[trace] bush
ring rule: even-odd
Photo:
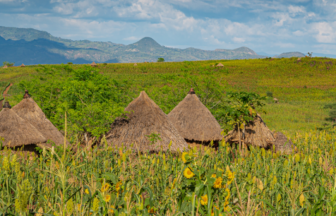
[[[164,58],[158,58],[157,62],[164,62],[165,61]]]

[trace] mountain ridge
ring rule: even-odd
[[[145,37],[134,43],[126,45],[109,42],[104,42],[84,40],[73,40],[56,37],[45,31],[41,31],[30,28],[22,28],[6,27],[0,26],[0,35],[1,39],[0,54],[0,61],[18,62],[14,52],[19,52],[21,46],[21,51],[26,52],[26,59],[22,54],[23,59],[19,59],[23,63],[27,65],[38,62],[38,53],[33,53],[34,50],[50,56],[57,56],[57,63],[62,62],[93,62],[146,62],[155,61],[161,57],[168,61],[202,60],[231,59],[244,59],[263,58],[264,56],[259,55],[252,50],[246,47],[240,47],[232,50],[226,49],[208,50],[204,50],[193,48],[182,49],[165,47],[156,42],[153,38]],[[45,58],[40,55],[41,60],[40,64],[45,64]],[[30,47],[31,52],[24,48],[25,46]],[[30,59],[29,55],[35,56],[34,60]],[[12,45],[16,49],[11,49]]]

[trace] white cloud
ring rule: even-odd
[[[233,40],[234,42],[241,43],[245,42],[245,39],[243,38],[234,37]]]
[[[289,13],[290,13],[294,15],[300,13],[305,13],[306,11],[304,7],[302,6],[295,6],[291,5],[288,7]]]
[[[330,23],[324,22],[320,22],[318,23],[314,23],[312,26],[312,31],[316,32],[316,33],[315,37],[318,42],[323,43],[335,43],[336,41],[336,22]]]

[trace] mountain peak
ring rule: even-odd
[[[155,40],[150,37],[145,37],[143,38],[137,42],[132,44],[133,45],[134,45],[140,48],[142,47],[151,48],[157,48],[162,46],[155,41]]]

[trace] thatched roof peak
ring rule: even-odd
[[[22,63],[20,67],[24,67],[26,66]]]
[[[60,145],[64,143],[64,138],[63,136],[53,124],[47,119],[45,115],[41,109],[33,99],[29,95],[27,90],[24,97],[24,98],[20,103],[15,106],[14,106],[12,110],[19,116],[31,124],[40,131],[47,140],[51,140],[53,142],[57,145]]]
[[[6,101],[3,107],[4,108],[12,109],[11,108],[11,106],[8,101]]]
[[[225,66],[221,63],[219,63],[219,65],[218,63],[216,67],[223,67]]]
[[[17,115],[12,109],[8,108],[4,108],[0,113],[0,137],[4,137],[4,146],[11,147],[16,147],[26,145],[45,143],[46,139],[35,127],[28,122]]]
[[[193,88],[192,87],[188,93],[189,94],[195,94],[195,92]]]
[[[255,146],[267,148],[269,148],[274,145],[275,139],[275,138],[273,134],[262,119],[259,114],[258,114],[253,121],[250,121],[245,127],[245,132],[240,131],[240,138],[242,142],[243,140],[245,144]],[[236,128],[228,133],[225,137],[225,141],[231,143],[239,143],[239,136],[238,129],[236,126]]]
[[[93,63],[92,61],[91,66],[96,66],[97,65],[94,61]]]
[[[181,136],[190,141],[202,141],[206,142],[213,141],[218,141],[223,139],[223,136],[221,134],[222,130],[219,124],[215,118],[212,114],[207,108],[199,99],[192,88],[187,95],[168,115],[169,120],[170,120],[181,135]]]
[[[25,94],[24,94],[23,98],[26,99],[31,97],[29,93],[28,94],[28,90],[25,90]]]
[[[166,115],[154,101],[150,99],[148,95],[142,90],[138,98],[134,99],[125,109],[127,112],[127,118],[117,118],[111,126],[111,128],[106,137],[108,144],[118,147],[125,146],[130,149],[133,143],[132,149],[136,151],[161,151],[159,150],[167,151],[169,148],[169,144],[171,141],[171,151],[177,152],[188,148],[188,147],[185,141],[171,123]],[[154,133],[161,137],[153,145],[148,136]]]
[[[8,68],[8,66],[6,65],[4,66],[2,67],[4,68]]]

